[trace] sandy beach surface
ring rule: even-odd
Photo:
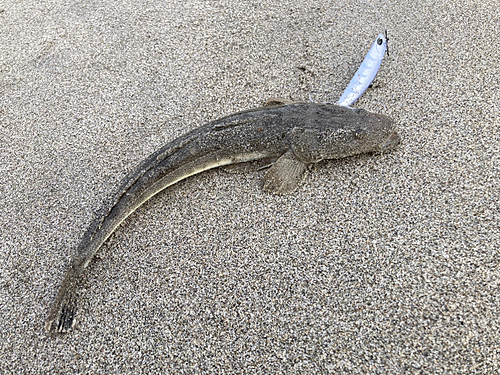
[[[354,1],[196,1],[9,1],[0,2],[0,373],[5,374],[255,374],[491,374],[500,372],[500,7],[498,1]],[[379,33],[388,29],[390,49],[373,85],[354,106],[387,115],[396,120],[403,144],[392,153],[319,163],[298,190],[289,196],[275,196],[261,190],[262,171],[234,175],[217,169],[186,179],[149,201],[128,219],[104,245],[81,279],[78,324],[72,333],[51,339],[43,325],[64,273],[83,234],[101,205],[113,195],[123,177],[151,152],[193,128],[236,111],[256,107],[271,96],[307,100],[309,92],[318,102],[336,102]]]

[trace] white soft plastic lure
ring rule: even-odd
[[[386,52],[388,53],[387,41],[388,43],[387,31],[385,36],[380,33],[375,42],[374,42],[365,58],[339,100],[336,104],[340,106],[349,106],[356,102],[359,98],[366,90],[372,82],[376,75],[380,67],[383,58]]]

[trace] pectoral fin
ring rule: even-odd
[[[279,194],[287,194],[293,192],[299,185],[305,177],[307,170],[307,165],[295,158],[292,152],[288,151],[279,158],[267,171],[263,180],[263,189],[269,192]]]

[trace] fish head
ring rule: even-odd
[[[313,163],[327,159],[338,159],[359,154],[370,153],[384,153],[397,147],[401,140],[393,120],[387,116],[360,109],[355,109],[330,105],[326,105],[316,112],[316,117],[310,116],[311,121],[307,122],[304,127],[298,127],[293,129],[290,135],[291,147],[296,157],[306,163]]]
[[[356,121],[358,125],[354,126],[354,130],[347,126],[347,131],[354,139],[352,144],[357,146],[361,151],[360,153],[381,153],[392,150],[399,145],[401,140],[396,128],[395,123],[391,118],[385,115],[371,112],[361,109],[354,109],[355,115],[360,117]]]

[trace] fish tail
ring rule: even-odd
[[[75,272],[75,268],[71,267],[66,274],[60,287],[46,321],[45,326],[46,330],[50,333],[64,333],[70,331],[74,326],[78,303],[77,295],[75,291],[75,287],[77,280],[77,276],[78,272]]]
[[[45,325],[46,330],[50,333],[65,333],[70,331],[74,326],[76,321],[77,303],[77,298],[72,293],[68,293],[60,304],[54,304]]]

